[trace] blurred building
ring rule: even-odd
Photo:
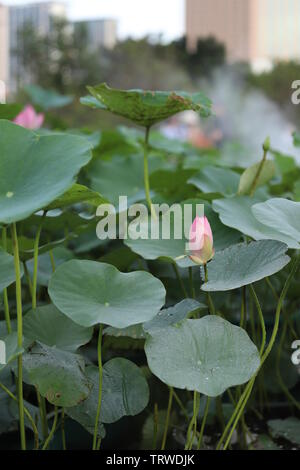
[[[66,18],[66,7],[64,2],[58,1],[47,1],[49,2],[29,3],[24,5],[12,6],[7,6],[0,4],[0,81],[6,83],[7,92],[15,92],[20,85],[28,84],[32,81],[29,73],[24,76],[23,66],[18,59],[16,52],[22,46],[19,32],[27,26],[33,27],[41,36],[46,36],[50,34],[54,21],[60,18]],[[100,46],[108,48],[113,48],[117,39],[117,24],[115,20],[109,19],[98,19],[94,20],[77,22],[73,23],[74,28],[82,27],[86,29],[88,40],[92,48],[97,48]]]
[[[20,41],[19,32],[27,26],[33,27],[40,35],[49,35],[54,20],[58,18],[64,18],[66,15],[66,11],[65,4],[61,2],[51,1],[43,3],[35,3],[9,7],[9,55],[9,90],[14,92],[17,89],[19,81],[23,84],[31,82],[31,76],[22,77],[22,68],[15,53],[15,52],[20,46]]]
[[[75,21],[74,24],[75,29],[84,29],[87,34],[88,40],[92,48],[96,49],[100,47],[104,47],[108,49],[112,49],[115,45],[117,41],[117,22],[112,19],[94,19],[96,20]]]
[[[9,39],[8,18],[8,10],[5,6],[0,4],[0,81],[7,83],[9,76]]]
[[[257,69],[270,66],[273,60],[279,59],[283,60],[300,59],[300,0],[186,0],[186,26],[187,46],[189,51],[195,51],[197,44],[197,40],[204,37],[211,36],[224,43],[226,47],[228,59],[232,61],[248,61]]]

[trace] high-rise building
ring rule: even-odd
[[[0,81],[6,83],[7,83],[9,76],[9,40],[8,17],[8,8],[5,6],[0,4]]]
[[[41,35],[47,35],[50,33],[54,18],[62,18],[66,16],[65,4],[57,1],[50,1],[43,3],[35,3],[9,7],[9,63],[9,79],[8,83],[10,91],[15,91],[17,88],[19,83],[25,84],[30,82],[30,76],[24,77],[21,65],[15,52],[20,45],[20,37],[19,32],[25,27],[30,25],[32,27]]]
[[[89,43],[94,50],[100,47],[104,47],[108,49],[112,49],[115,45],[117,40],[117,25],[116,20],[112,19],[94,19],[96,20],[75,21],[74,24],[75,30],[80,28],[84,28],[87,34],[88,39]]]
[[[300,0],[186,0],[186,26],[187,46],[190,51],[196,50],[197,39],[212,36],[224,43],[227,51],[228,59],[232,61],[247,61],[258,67],[266,65],[277,59],[286,60],[300,58]]]

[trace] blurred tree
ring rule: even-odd
[[[40,36],[38,32],[28,23],[19,33],[18,49],[14,52],[20,65],[18,81],[20,85],[24,82],[30,81],[36,83],[45,88],[53,88],[62,93],[76,92],[80,93],[84,91],[86,83],[96,83],[102,81],[101,72],[101,50],[97,50],[89,45],[87,32],[83,26],[74,29],[71,24],[64,20],[60,20],[54,22],[51,34],[46,37]]]
[[[213,70],[217,67],[223,66],[225,64],[226,56],[226,51],[225,46],[213,37],[202,38],[197,41],[197,46],[195,51],[191,53],[187,52],[186,36],[174,41],[169,45],[169,49],[171,49],[178,63],[182,64],[189,74],[193,81],[197,81],[200,78],[209,76]]]
[[[249,84],[261,90],[271,99],[279,105],[282,109],[288,113],[289,117],[295,120],[299,120],[300,112],[300,106],[293,105],[291,101],[292,90],[291,86],[294,81],[300,79],[300,62],[289,61],[291,62],[279,62],[275,64],[272,70],[257,74],[250,73],[248,78]]]
[[[168,89],[192,89],[192,84],[189,75],[183,64],[179,63],[173,55],[172,47],[168,45],[161,45],[151,42],[150,36],[139,40],[134,40],[130,38],[118,43],[114,49],[110,51],[106,51],[107,66],[106,71],[106,81],[115,87],[130,88],[155,89],[167,90]],[[161,50],[164,51],[162,55]]]

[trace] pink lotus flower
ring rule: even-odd
[[[36,113],[35,109],[30,105],[26,105],[22,111],[17,115],[13,122],[19,125],[28,129],[33,129],[31,130],[37,129],[41,127],[44,121],[44,114],[40,113]]]
[[[196,263],[202,265],[206,263],[213,258],[215,252],[213,246],[213,237],[211,228],[207,218],[204,216],[201,217],[197,216],[194,220],[190,230],[189,237],[189,247],[190,253],[189,257]]]

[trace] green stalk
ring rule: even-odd
[[[62,408],[61,421],[61,426],[62,440],[62,444],[63,450],[66,450],[66,443],[65,426],[65,413],[64,408]]]
[[[23,266],[25,275],[29,290],[31,299],[32,297],[32,284],[26,261],[23,261]]]
[[[103,376],[102,355],[102,340],[103,326],[101,325],[99,326],[98,343],[97,349],[98,357],[99,381],[99,384],[98,403],[95,424],[93,442],[93,450],[97,450],[97,446],[98,428],[100,416],[102,399],[102,390]]]
[[[157,220],[157,216],[153,207],[150,194],[149,172],[148,158],[149,148],[149,139],[150,127],[146,127],[145,133],[144,150],[144,185],[147,204],[152,216]]]
[[[32,292],[32,309],[35,309],[37,304],[36,294],[37,290],[37,286],[38,266],[39,244],[41,231],[42,229],[42,224],[40,224],[38,229],[36,235],[34,243],[34,266],[33,271]]]
[[[193,280],[193,268],[191,267],[188,268],[189,272],[189,277],[190,287],[193,300],[194,299],[196,298],[195,287],[194,289]]]
[[[209,292],[207,292],[207,299],[209,308],[209,312],[211,315],[215,315],[215,309],[211,296]],[[208,277],[207,264],[204,264],[205,282],[205,283],[208,282]]]
[[[24,412],[26,416],[30,422],[34,435],[35,442],[35,446],[34,449],[37,450],[39,446],[39,437],[37,428],[35,423],[32,417],[26,407],[24,407]],[[0,383],[0,387],[3,391],[7,393],[10,398],[14,401],[18,403],[18,399],[17,398],[4,384]]]
[[[47,450],[48,447],[54,435],[56,429],[58,418],[58,408],[56,405],[54,408],[55,415],[54,413],[54,419],[52,427],[48,437],[44,444],[42,450]]]
[[[188,422],[189,422],[189,417],[185,408],[181,400],[175,391],[173,389],[173,394],[174,398],[182,412]]]
[[[270,148],[270,143],[268,138],[263,145],[263,157],[261,161],[254,179],[250,189],[250,196],[253,197],[255,193],[259,180],[260,177],[263,170],[263,167],[266,161],[268,152]]]
[[[291,403],[293,405],[300,411],[300,404],[289,391],[284,382],[281,375],[280,366],[280,359],[284,341],[286,336],[288,323],[285,320],[282,333],[278,347],[278,349],[276,357],[276,373],[279,384],[282,390],[288,399]]]
[[[207,397],[204,413],[199,436],[198,441],[197,450],[200,450],[201,448],[203,437],[205,427],[209,409],[210,401],[210,397]]]
[[[42,220],[38,228],[35,239],[34,244],[34,259],[33,278],[31,291],[32,295],[32,309],[36,309],[37,303],[37,289],[38,267],[39,245],[43,219],[46,213],[44,212]],[[40,396],[38,389],[36,389],[37,397],[42,425],[43,435],[46,440],[48,433],[48,427],[47,418],[46,403],[45,398]]]
[[[16,223],[13,223],[11,229],[12,227],[12,238],[14,255],[14,259],[16,279],[16,295],[17,317],[17,339],[18,347],[22,350],[23,344],[23,331],[22,308],[22,296],[21,283],[20,262],[18,241],[17,234]],[[18,366],[17,388],[18,390],[19,417],[20,425],[20,431],[21,449],[26,451],[26,438],[25,433],[24,412],[23,389],[23,378],[22,359],[22,355],[19,355],[17,360]]]
[[[168,433],[170,416],[172,407],[173,397],[173,387],[170,387],[169,390],[169,399],[168,403],[167,414],[166,419],[164,432],[162,441],[161,450],[165,450],[165,447]]]
[[[187,432],[187,439],[185,447],[185,450],[189,450],[192,448],[193,442],[194,439],[197,432],[197,419],[199,411],[200,403],[200,394],[196,391],[194,391],[193,398],[193,415],[190,422]]]
[[[158,426],[158,407],[157,403],[154,404],[153,423],[153,442],[152,449],[155,450],[157,449],[157,444]]]
[[[266,329],[263,314],[259,301],[253,286],[254,285],[250,284],[250,292],[253,299],[255,303],[258,313],[260,321],[262,333],[262,341],[260,351],[260,356],[262,356],[263,352],[266,342]]]
[[[173,269],[176,277],[181,287],[184,297],[188,298],[189,297],[183,281],[180,275],[179,269],[178,268],[176,262],[174,262],[173,264],[172,262]]]
[[[3,291],[3,297],[4,307],[5,319],[8,335],[12,332],[10,316],[9,306],[8,299],[7,289],[6,287]],[[6,251],[7,249],[7,231],[6,227],[3,227],[2,232],[2,242],[3,250]]]

